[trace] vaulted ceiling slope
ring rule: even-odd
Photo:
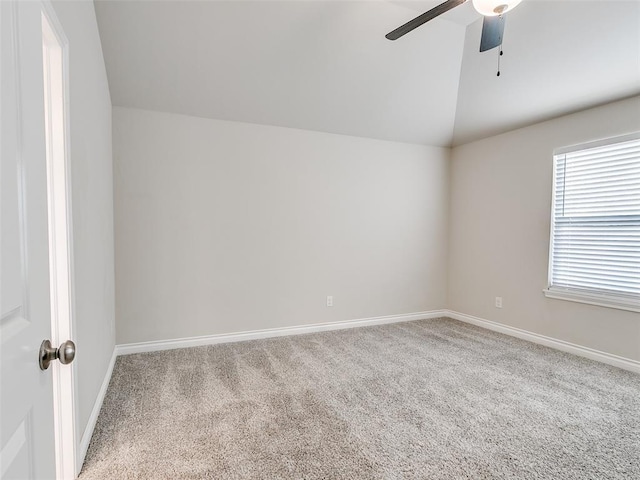
[[[438,146],[459,144],[602,103],[640,94],[640,1],[548,1],[526,0],[507,16],[501,77],[496,77],[497,51],[478,53],[481,19],[469,2],[394,42],[384,39],[385,33],[443,1],[206,1],[95,1],[113,104],[203,117],[272,125]]]

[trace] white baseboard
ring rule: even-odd
[[[192,337],[116,345],[115,355],[124,355],[147,352],[216,344],[303,334],[325,331],[402,322],[424,319],[431,319],[441,317],[447,317],[528,341],[611,365],[640,374],[640,362],[528,331],[454,311],[444,309],[438,310],[325,323],[300,326],[276,328],[234,333]],[[97,419],[97,412],[93,412],[96,416],[92,423]],[[108,379],[103,387],[105,392]]]
[[[173,339],[168,340],[123,344],[116,346],[117,355],[122,355],[190,347],[268,338],[304,334],[325,331],[402,322],[424,319],[431,319],[446,316],[447,310],[430,311],[350,320],[290,327],[275,328],[235,333]]]
[[[467,323],[518,338],[576,355],[607,364],[637,373],[640,373],[640,361],[638,361],[615,355],[560,340],[517,328],[454,311],[446,311],[445,316]]]
[[[83,434],[81,440],[77,457],[77,474],[78,476],[84,463],[87,452],[98,418],[107,390],[111,378],[117,355],[117,348],[114,348],[110,361],[91,413]]]

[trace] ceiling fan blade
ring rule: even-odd
[[[502,14],[498,16],[485,16],[483,20],[482,35],[481,34],[480,53],[494,48],[502,44],[503,38],[505,18]]]
[[[435,7],[394,30],[386,35],[386,38],[390,40],[395,40],[406,34],[430,20],[466,2],[468,0],[447,0],[447,1]]]

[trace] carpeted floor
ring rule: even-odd
[[[80,479],[483,479],[640,479],[640,376],[449,319],[439,319],[127,356],[118,359]]]

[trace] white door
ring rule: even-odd
[[[38,353],[41,342],[51,337],[48,244],[47,177],[45,150],[43,87],[42,20],[40,2],[24,1],[16,2],[0,1],[1,68],[0,127],[1,161],[1,232],[0,361],[0,475],[0,479],[42,479],[55,478],[55,456],[52,376],[51,369],[43,371],[39,368]]]

